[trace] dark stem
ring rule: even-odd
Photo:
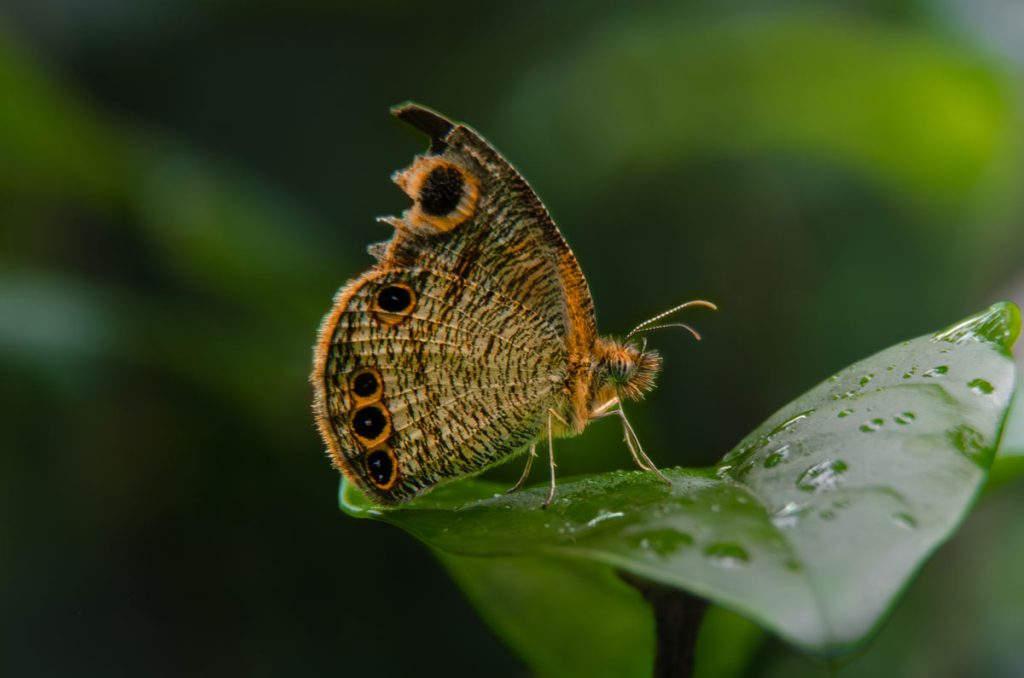
[[[636,588],[651,605],[655,617],[656,629],[656,654],[653,674],[654,678],[688,678],[693,675],[695,647],[700,626],[708,603],[703,599],[675,588],[659,585],[624,572],[619,572],[619,576],[627,583]]]

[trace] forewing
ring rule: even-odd
[[[393,114],[431,137],[430,151],[394,177],[415,203],[398,219],[389,220],[396,228],[395,237],[378,250],[382,266],[422,267],[446,271],[461,279],[497,290],[544,317],[550,326],[558,329],[570,354],[589,355],[596,335],[594,311],[588,287],[576,259],[539,199],[520,174],[473,129],[455,124],[432,111],[414,104],[394,109]]]

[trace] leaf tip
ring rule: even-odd
[[[997,344],[1008,350],[1012,347],[1020,333],[1022,321],[1020,309],[1012,302],[1005,301],[993,304],[987,309],[971,316],[935,334],[933,339],[957,344],[969,341],[983,341]]]

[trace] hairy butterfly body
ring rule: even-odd
[[[474,131],[417,105],[398,107],[392,113],[430,137],[430,150],[393,178],[415,203],[399,217],[382,219],[396,229],[391,240],[369,247],[378,263],[340,290],[320,329],[312,376],[316,421],[335,465],[361,490],[383,504],[404,502],[444,481],[476,473],[529,448],[528,471],[536,442],[558,435],[578,435],[592,418],[620,415],[630,451],[639,467],[658,472],[641,448],[620,406],[623,398],[637,399],[652,388],[661,362],[656,352],[597,336],[594,309],[589,290],[576,259],[536,195],[514,168]],[[633,331],[646,331],[667,312]]]

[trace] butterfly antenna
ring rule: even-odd
[[[717,306],[711,302],[703,300],[691,300],[663,312],[639,324],[628,333],[625,339],[627,340],[638,334],[666,327],[682,327],[688,330],[699,340],[700,336],[695,330],[687,325],[680,323],[657,325],[658,322],[677,312],[692,306],[702,306],[713,310],[717,310]]]
[[[633,336],[661,329],[677,327],[675,328],[687,329],[696,340],[700,341],[702,338],[698,331],[689,325],[682,323],[671,323],[667,324],[653,325],[631,332],[631,336]]]

